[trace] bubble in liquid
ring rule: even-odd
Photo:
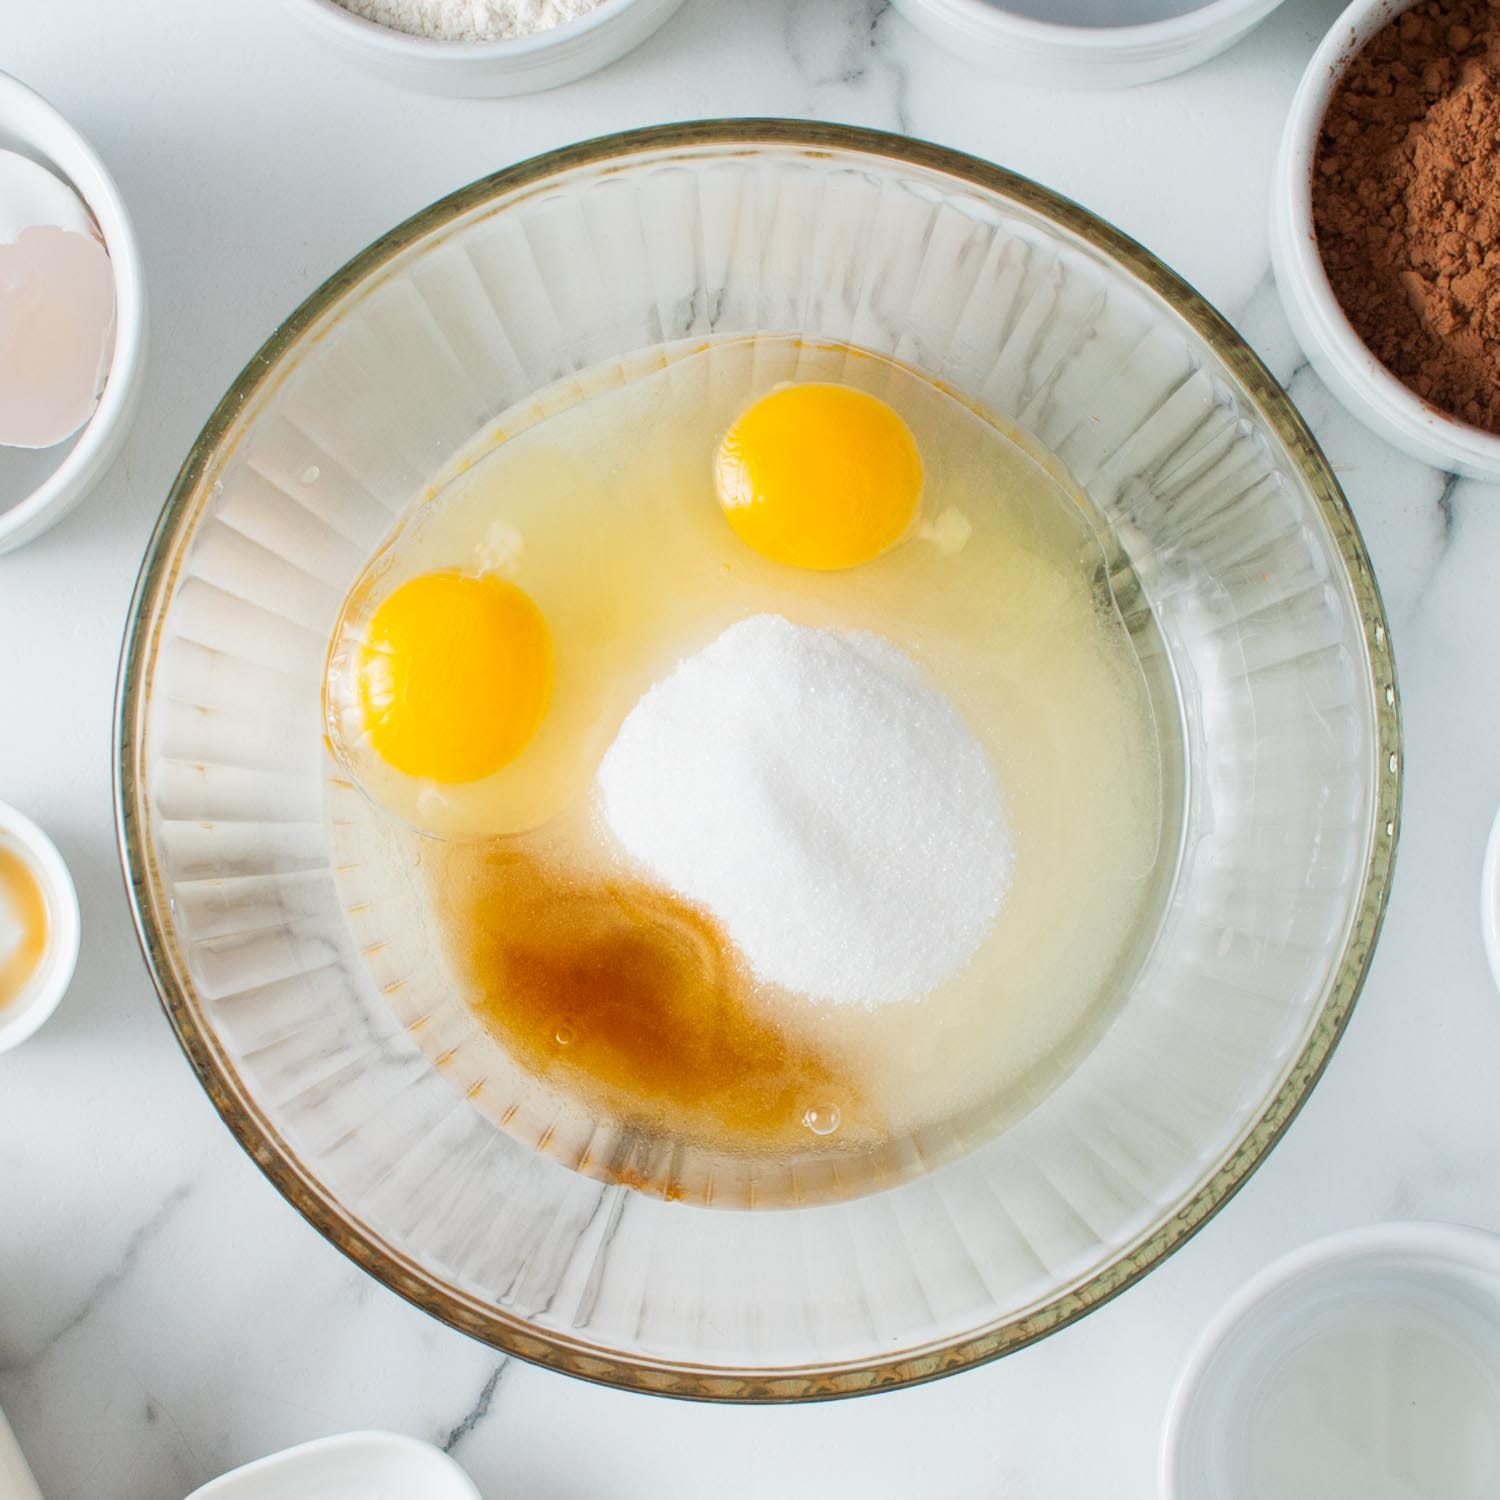
[[[575,1039],[575,1033],[572,1027],[565,1024],[557,1026],[554,1039],[557,1045],[563,1047],[569,1046]]]
[[[305,485],[310,485],[316,482],[320,476],[320,468],[314,464],[308,466],[303,472],[301,476],[301,482]]]
[[[815,1135],[826,1136],[836,1131],[841,1123],[840,1109],[833,1105],[820,1105],[808,1108],[803,1117],[802,1123]]]

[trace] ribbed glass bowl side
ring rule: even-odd
[[[1399,803],[1399,720],[1384,616],[1359,536],[1332,476],[1285,396],[1219,317],[1137,245],[1036,185],[943,149],[841,127],[744,121],[639,132],[556,153],[467,188],[396,230],[339,273],[279,330],[221,403],[179,475],[143,572],[122,666],[118,727],[121,840],[147,955],[188,1056],[240,1140],[301,1211],[374,1275],[459,1328],[577,1375],[681,1395],[763,1400],[836,1395],[927,1378],[1013,1349],[1085,1311],[1151,1268],[1232,1192],[1275,1140],[1323,1067],[1362,981],[1387,894]],[[415,978],[383,967],[381,940],[344,909],[330,866],[330,776],[318,708],[325,643],[344,591],[393,520],[479,427],[534,390],[671,340],[776,330],[849,341],[908,361],[1030,431],[1066,464],[1109,529],[1127,609],[1148,614],[1175,679],[1183,752],[1180,859],[1159,935],[1099,1045],[1016,1125],[950,1164],[849,1202],[741,1213],[661,1201],[548,1160],[472,1106],[460,1056],[420,1047],[401,993]]]

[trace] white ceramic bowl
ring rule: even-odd
[[[1254,1278],[1227,1303],[1202,1336],[1173,1394],[1163,1434],[1160,1481],[1162,1500],[1290,1500],[1293,1495],[1332,1493],[1311,1472],[1319,1457],[1345,1448],[1337,1493],[1417,1494],[1418,1488],[1378,1488],[1385,1464],[1415,1463],[1430,1481],[1433,1458],[1462,1479],[1451,1487],[1440,1479],[1422,1494],[1489,1494],[1495,1458],[1480,1433],[1462,1432],[1469,1441],[1445,1442],[1445,1426],[1465,1427],[1455,1391],[1438,1389],[1448,1352],[1464,1365],[1500,1380],[1500,1238],[1481,1230],[1444,1223],[1390,1223],[1337,1234],[1290,1253]],[[1255,1433],[1279,1391],[1301,1405],[1296,1417],[1315,1430],[1326,1416],[1330,1443],[1266,1445]],[[1309,1341],[1339,1325],[1351,1328],[1357,1315],[1364,1332],[1344,1347],[1352,1354],[1332,1408],[1319,1403],[1316,1389],[1330,1380],[1330,1364],[1308,1364]],[[1362,1478],[1351,1472],[1364,1454],[1372,1472]]]
[[[1377,32],[1415,0],[1354,0],[1336,22],[1308,65],[1287,119],[1273,178],[1270,225],[1272,259],[1279,292],[1296,337],[1320,378],[1347,408],[1378,435],[1418,460],[1447,471],[1490,481],[1500,480],[1500,438],[1456,419],[1428,404],[1387,371],[1360,339],[1339,305],[1319,257],[1313,224],[1310,187],[1314,156],[1322,120],[1334,88],[1350,61]]]
[[[378,1500],[382,1496],[400,1496],[402,1500],[480,1500],[478,1492],[456,1463],[428,1443],[391,1433],[365,1432],[346,1434],[306,1443],[241,1467],[194,1491],[188,1500],[326,1500]]]
[[[379,77],[396,84],[429,93],[465,97],[498,97],[538,92],[575,81],[619,59],[655,32],[680,6],[683,0],[604,0],[596,10],[575,21],[525,37],[488,43],[455,43],[407,34],[355,15],[333,0],[284,0],[291,12],[332,48]]]
[[[40,880],[49,918],[48,944],[41,965],[19,997],[0,1007],[0,1054],[11,1049],[30,1037],[53,1013],[71,982],[79,950],[81,927],[76,890],[66,865],[52,841],[35,823],[4,803],[0,803],[0,846],[8,846],[18,852]]]
[[[14,549],[48,529],[70,511],[106,470],[124,441],[139,400],[145,359],[146,333],[145,289],[139,248],[118,189],[92,148],[54,108],[15,78],[0,71],[0,148],[17,150],[47,165],[68,180],[87,206],[102,232],[114,272],[116,303],[115,345],[100,402],[61,463],[30,495],[0,513],[0,555]]]
[[[1163,5],[1145,0],[1120,0],[1103,10],[1108,17],[1119,16],[1118,24],[1065,24],[1036,15],[1056,7],[1029,0],[1026,15],[987,0],[894,0],[897,9],[922,31],[960,56],[1016,81],[1068,88],[1117,88],[1149,82],[1186,71],[1227,49],[1280,4],[1282,0],[1214,0],[1188,8],[1186,0],[1182,14],[1157,20]]]

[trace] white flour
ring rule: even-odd
[[[366,19],[409,34],[454,42],[478,42],[510,39],[544,31],[578,19],[598,8],[605,0],[339,0],[344,8]]]
[[[765,613],[734,625],[642,696],[601,762],[598,778],[604,818],[624,849],[665,885],[714,914],[760,979],[824,1000],[871,1005],[921,996],[970,959],[995,917],[1009,884],[1013,854],[1001,800],[984,751],[952,705],[894,645],[869,632],[809,628]]]

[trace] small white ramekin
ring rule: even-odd
[[[1500,438],[1440,412],[1406,387],[1379,362],[1360,339],[1336,300],[1318,252],[1311,208],[1311,177],[1321,125],[1332,91],[1351,60],[1377,32],[1416,0],[1354,0],[1339,18],[1310,61],[1294,100],[1284,129],[1273,180],[1270,214],[1270,245],[1277,286],[1293,331],[1316,373],[1348,410],[1379,436],[1420,461],[1443,470],[1490,481],[1500,480]]]
[[[0,1053],[10,1050],[34,1034],[55,1011],[73,977],[80,946],[81,924],[76,890],[67,866],[52,841],[35,823],[4,803],[0,803],[0,843],[15,849],[39,880],[47,910],[49,926],[43,960],[20,996],[0,1006]]]
[[[680,6],[684,0],[607,0],[580,19],[523,38],[485,43],[457,43],[411,35],[357,16],[333,0],[285,0],[286,7],[327,44],[374,75],[396,84],[429,93],[463,97],[499,97],[538,92],[572,82],[619,59],[655,32]]]
[[[1435,1221],[1379,1224],[1334,1235],[1292,1252],[1251,1279],[1220,1311],[1200,1338],[1171,1396],[1162,1437],[1159,1488],[1163,1500],[1219,1500],[1244,1493],[1234,1468],[1243,1449],[1235,1439],[1257,1399],[1253,1373],[1296,1347],[1352,1276],[1379,1276],[1385,1298],[1403,1297],[1419,1310],[1440,1292],[1492,1311],[1491,1324],[1500,1322],[1500,1237],[1477,1228]]]
[[[10,75],[0,72],[0,146],[35,158],[70,182],[93,216],[103,236],[114,274],[116,317],[114,349],[98,405],[60,464],[30,495],[0,513],[0,554],[13,550],[51,527],[72,509],[103,474],[125,440],[140,398],[145,361],[146,313],[144,281],[139,248],[118,189],[92,148],[50,104]]]
[[[989,0],[894,0],[895,7],[921,31],[962,57],[1014,81],[1081,89],[1108,89],[1146,83],[1186,71],[1232,46],[1283,0],[1210,0],[1178,17],[1105,27],[1062,24],[1018,15]]]

